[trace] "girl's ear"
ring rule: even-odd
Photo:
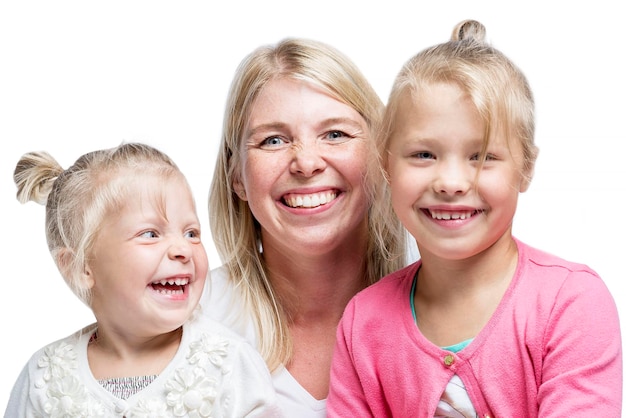
[[[75,257],[74,252],[68,248],[63,248],[58,251],[57,256],[57,265],[62,275],[68,279],[78,273],[75,271],[73,262]],[[84,285],[86,289],[90,289],[94,286],[95,282],[93,275],[88,265],[85,265],[81,273],[81,278],[80,282]]]
[[[86,265],[82,274],[82,279],[81,281],[87,289],[92,289],[95,284],[95,280],[93,274],[90,269],[88,265]]]
[[[521,175],[519,189],[519,193],[523,193],[527,191],[530,185],[534,171],[535,170],[530,169],[528,170],[522,170]]]
[[[57,265],[62,275],[65,277],[72,275],[72,261],[74,257],[71,249],[67,248],[63,248],[57,251],[56,258]]]
[[[522,170],[522,181],[520,187],[520,192],[526,192],[528,189],[530,185],[532,179],[534,175],[536,156],[533,162],[527,167]]]

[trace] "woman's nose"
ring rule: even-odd
[[[317,141],[313,140],[308,141],[300,141],[296,144],[294,144],[293,157],[291,164],[291,172],[306,177],[310,177],[324,170],[326,166],[326,161]]]

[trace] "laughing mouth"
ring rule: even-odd
[[[431,210],[427,210],[427,211],[433,219],[442,220],[463,220],[484,212],[484,210],[460,211],[449,211]]]
[[[184,294],[185,288],[189,283],[189,279],[178,278],[174,279],[166,279],[158,281],[151,283],[151,286],[156,292],[167,295],[173,295]]]
[[[309,194],[289,194],[284,196],[283,200],[286,205],[293,208],[313,208],[327,204],[333,200],[337,197],[337,191],[328,191],[326,192],[315,193]]]

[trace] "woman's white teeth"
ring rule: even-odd
[[[434,219],[443,220],[455,220],[459,219],[463,220],[471,217],[476,211],[451,212],[447,211],[438,211],[430,210],[431,217]]]
[[[312,208],[320,206],[328,203],[336,198],[337,194],[336,192],[324,192],[322,193],[318,193],[303,195],[289,195],[285,197],[285,202],[288,206],[293,207],[297,207]]]

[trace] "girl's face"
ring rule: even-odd
[[[351,107],[331,97],[318,87],[306,82],[280,78],[271,81],[265,86],[252,107],[242,139],[242,167],[240,177],[233,183],[239,197],[247,201],[254,216],[261,226],[264,250],[272,246],[283,252],[315,254],[329,253],[341,245],[348,245],[366,234],[366,214],[369,206],[363,183],[368,155],[367,146],[369,131],[366,121]]]
[[[148,337],[162,334],[177,329],[189,318],[196,307],[202,292],[208,269],[208,259],[200,237],[200,225],[190,190],[180,178],[156,178],[150,175],[141,175],[131,180],[124,205],[118,212],[106,217],[96,238],[92,254],[86,271],[92,284],[93,297],[92,308],[100,327],[125,336]]]
[[[522,173],[522,152],[519,142],[509,146],[501,131],[493,132],[486,153],[486,161],[480,162],[485,126],[468,96],[455,84],[434,84],[420,92],[416,100],[407,91],[400,100],[394,127],[394,133],[389,142],[387,168],[391,186],[393,207],[402,222],[417,241],[421,254],[430,253],[445,259],[456,260],[465,259],[484,251],[502,238],[510,238],[512,221],[516,208],[519,193],[525,191],[528,185]]]

